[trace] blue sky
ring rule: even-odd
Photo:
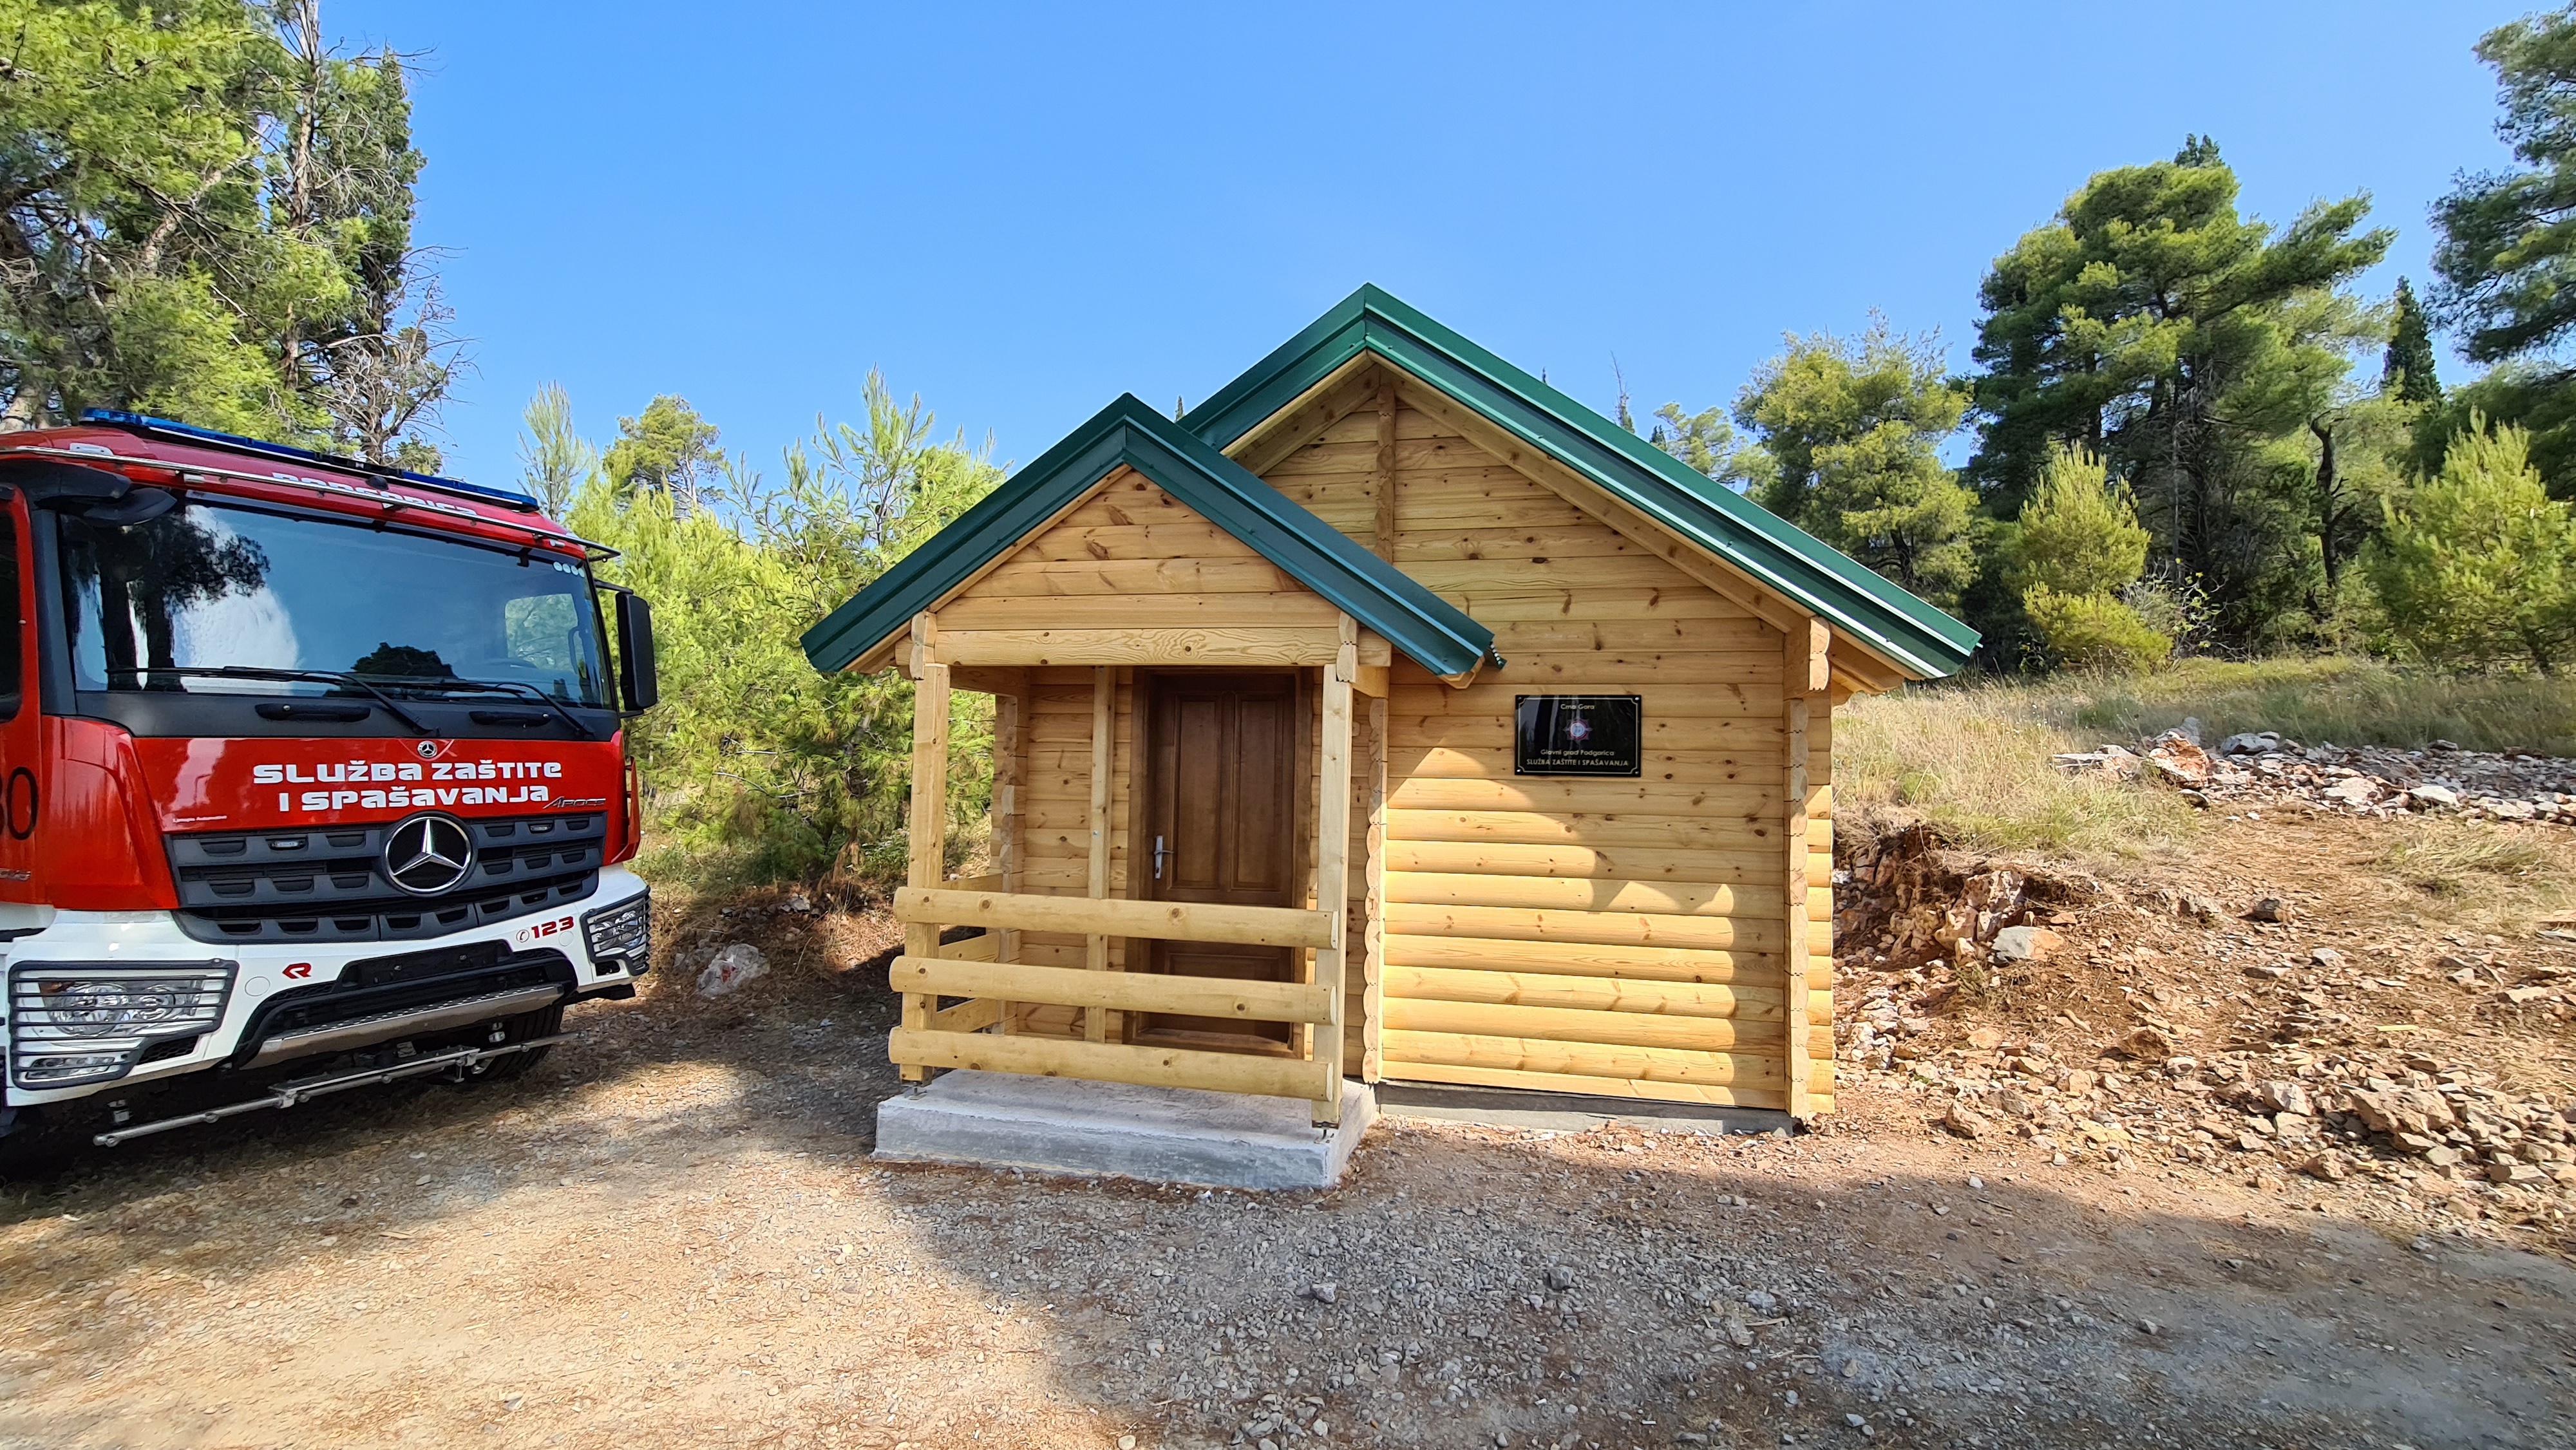
[[[2399,239],[2372,292],[2427,273],[2427,207],[2457,171],[2502,165],[2491,77],[2469,53],[2476,36],[2525,7],[2479,3],[2167,3],[2154,8],[2053,4],[1136,6],[504,4],[334,0],[325,25],[347,42],[420,52],[415,132],[427,155],[418,238],[450,250],[442,269],[475,365],[446,416],[448,472],[498,483],[516,476],[517,411],[542,382],[563,382],[585,433],[602,440],[659,391],[684,394],[759,464],[823,416],[852,417],[870,365],[1007,460],[1026,460],[1123,390],[1162,405],[1203,397],[1363,281],[1374,281],[1596,406],[1614,402],[1614,355],[1637,405],[1726,403],[1787,330],[1856,330],[1875,306],[1902,330],[1937,329],[1964,368],[1984,267],[2095,170],[2169,156],[2188,131],[2212,133],[2240,174],[2249,211],[2284,221],[2310,201],[2366,189]]]

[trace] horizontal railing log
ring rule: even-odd
[[[897,890],[893,913],[902,923],[938,926],[964,925],[1088,935],[1327,949],[1341,945],[1343,914],[1301,909],[969,891],[908,887]]]
[[[890,1034],[889,1054],[894,1064],[924,1068],[982,1070],[1311,1100],[1323,1098],[1332,1086],[1330,1065],[1320,1061],[1062,1039],[898,1028]]]
[[[1034,965],[969,962],[900,956],[890,970],[890,986],[899,991],[1134,1012],[1151,1012],[1235,1020],[1324,1024],[1331,1020],[1330,990],[1325,985],[1261,982],[1156,973],[1119,973]]]

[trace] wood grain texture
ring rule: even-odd
[[[926,612],[915,616],[912,628],[912,670],[915,686],[906,874],[911,890],[936,886],[945,876],[947,758],[951,731],[951,703],[947,665],[939,660],[936,617]],[[927,920],[905,924],[906,951],[926,957],[937,954],[941,923]],[[928,1031],[935,1000],[920,994],[908,994],[901,1003],[902,1029]],[[923,1064],[903,1064],[903,1081],[923,1081],[928,1076]]]
[[[1329,1016],[1314,1035],[1313,1056],[1325,1069],[1326,1092],[1315,1103],[1316,1122],[1331,1124],[1340,1120],[1345,1041],[1343,1035],[1346,990],[1345,949],[1348,916],[1354,698],[1352,684],[1358,670],[1358,629],[1355,621],[1345,614],[1339,624],[1342,643],[1335,661],[1322,672],[1319,718],[1313,897],[1316,911],[1344,924],[1344,932],[1329,946],[1316,948],[1313,964],[1316,980],[1328,992]]]
[[[1421,905],[1390,901],[1386,912],[1389,931],[1418,935],[1466,937],[1511,941],[1555,941],[1613,945],[1647,945],[1718,949],[1747,948],[1777,952],[1781,947],[1781,923],[1775,915],[1770,920],[1508,907]]]
[[[1390,923],[1385,945],[1389,968],[1407,966],[1529,972],[1547,975],[1579,975],[1690,983],[1746,984],[1775,991],[1781,969],[1779,954],[1755,949],[1716,949],[1407,934]]]
[[[1621,1047],[1725,1054],[1741,1044],[1767,1044],[1776,1055],[1783,1031],[1777,1019],[1766,1023],[1731,1017],[1719,1018],[1422,999],[1392,993],[1387,1004],[1387,1033],[1431,1034],[1578,1045],[1591,1048]]]
[[[1282,626],[1328,629],[1337,610],[1320,596],[1295,592],[1271,594],[1237,593],[1150,595],[1101,604],[1095,615],[1103,624],[1139,628],[1262,628]],[[946,618],[958,630],[1018,630],[1058,628],[1073,617],[1063,597],[976,596],[952,602]]]
[[[1630,810],[1728,819],[1761,826],[1767,838],[1777,842],[1781,792],[1769,787],[1726,784],[1692,785],[1657,781],[1526,777],[1503,780],[1410,777],[1392,791],[1392,807],[1407,811],[1541,812],[1587,814]]]
[[[1756,616],[1752,591],[1720,594],[1656,540],[1637,538],[1410,401],[1398,411],[1394,531],[1357,518],[1359,503],[1380,498],[1370,476],[1375,442],[1356,413],[1272,473],[1274,483],[1493,628],[1504,665],[1488,664],[1469,689],[1454,689],[1399,661],[1388,678],[1382,994],[1378,1074],[1406,1074],[1384,1034],[1423,1031],[1426,1011],[1444,1041],[1530,1040],[1594,1032],[1598,1049],[1667,1048],[1691,1027],[1606,1021],[1613,1016],[1719,1018],[1716,1005],[1758,1004],[1758,1041],[1728,1042],[1730,1058],[1769,1061],[1774,1094],[1784,1071],[1786,1009],[1781,993],[1787,770],[1779,630]],[[1516,693],[1638,693],[1645,701],[1645,761],[1635,780],[1521,777],[1512,767],[1512,699]],[[1556,1011],[1545,1029],[1473,1021],[1473,1012]],[[1638,1011],[1669,990],[1676,1012]],[[1527,1071],[1489,1063],[1453,1071]]]
[[[900,1028],[890,1034],[889,1051],[894,1061],[902,1065],[992,1071],[1315,1100],[1324,1092],[1320,1063],[1282,1058],[1081,1041],[1022,1034],[955,1033]]]
[[[998,665],[1292,666],[1329,664],[1340,644],[1329,628],[1243,626],[1227,628],[1088,628],[960,630],[944,635],[949,653],[958,661]]]
[[[1397,1065],[1390,1077],[1410,1081],[1728,1107],[1780,1110],[1785,1104],[1785,1095],[1774,1090],[1725,1087],[1517,1070],[1417,1061]],[[1830,1097],[1816,1100],[1830,1107]]]
[[[1431,1064],[1717,1087],[1738,1087],[1782,1091],[1777,1051],[1762,1055],[1398,1030],[1391,1026],[1384,1035],[1389,1077],[1408,1078],[1408,1064]]]
[[[1545,910],[1608,913],[1636,912],[1701,917],[1732,917],[1757,901],[1777,900],[1776,891],[1746,891],[1730,885],[1659,881],[1490,874],[1389,872],[1384,887],[1390,904],[1536,908]]]
[[[1367,794],[1365,864],[1366,913],[1361,1024],[1362,1074],[1364,1081],[1377,1082],[1381,1071],[1386,938],[1384,880],[1389,865],[1387,707],[1383,698],[1369,701],[1369,734],[1371,748],[1364,788]]]
[[[1830,632],[1821,621],[1811,619],[1784,634],[1781,674],[1784,694],[1784,751],[1787,785],[1781,805],[1783,816],[1782,848],[1785,854],[1783,913],[1784,994],[1788,1009],[1785,1027],[1785,1089],[1792,1118],[1810,1117],[1808,1003],[1808,892],[1804,877],[1810,848],[1808,833],[1808,726],[1816,695],[1830,685]]]
[[[1749,750],[1649,748],[1641,753],[1642,780],[1669,783],[1776,785],[1782,782],[1780,762]],[[1397,749],[1392,764],[1407,778],[1510,780],[1516,776],[1514,753],[1509,747],[1462,747],[1454,745],[1427,745],[1415,742]]]
[[[1777,1022],[1786,1010],[1777,991],[1771,988],[1460,968],[1402,966],[1389,968],[1390,992],[1407,1000],[1452,1002]]]
[[[1479,873],[1510,877],[1539,877],[1766,886],[1778,880],[1780,864],[1776,853],[1754,846],[1731,850],[1689,850],[1662,844],[1637,848],[1509,842],[1455,842],[1414,839],[1392,843],[1387,854],[1388,871],[1436,873]]]
[[[1341,936],[1341,918],[1314,910],[1026,894],[1015,896],[907,887],[897,891],[892,911],[899,921],[1104,935],[1297,947],[1337,946]]]
[[[1087,773],[1087,844],[1086,897],[1096,902],[1108,897],[1111,866],[1110,815],[1115,754],[1116,688],[1115,670],[1096,666],[1091,673],[1091,745]],[[1106,973],[1111,965],[1111,943],[1106,932],[1086,933],[1084,969],[1090,973]],[[1084,1036],[1091,1042],[1106,1041],[1109,1004],[1088,1004],[1084,1016]]]
[[[1255,982],[1154,973],[1117,973],[1039,965],[962,962],[899,956],[888,973],[895,991],[992,998],[1095,1009],[1174,1013],[1248,1021],[1328,1022],[1331,1014],[1330,994],[1321,985]]]

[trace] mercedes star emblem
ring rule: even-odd
[[[470,873],[475,857],[471,833],[462,821],[442,813],[419,813],[400,821],[389,833],[382,859],[388,879],[402,891],[423,896],[439,894],[460,885]]]

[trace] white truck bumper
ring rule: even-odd
[[[185,935],[167,912],[48,912],[42,929],[0,945],[8,1058],[5,1104],[12,1107],[72,1100],[231,1064],[258,1067],[443,1031],[542,1009],[567,998],[629,983],[649,969],[649,929],[628,929],[650,900],[645,883],[623,867],[606,867],[593,894],[581,901],[441,937],[414,940],[296,944],[214,944]],[[495,944],[509,961],[551,949],[570,961],[569,978],[515,982],[442,1000],[398,1002],[381,1011],[319,1023],[279,1026],[261,1009],[283,993],[340,982],[349,965]],[[47,1011],[45,991],[86,974],[102,982],[144,982],[185,987],[167,994],[170,1010],[138,1034],[110,1024],[91,1037],[65,1031]],[[62,1083],[63,1065],[83,1057],[101,1063],[80,1080]],[[125,1053],[130,1063],[110,1075],[105,1058]]]

